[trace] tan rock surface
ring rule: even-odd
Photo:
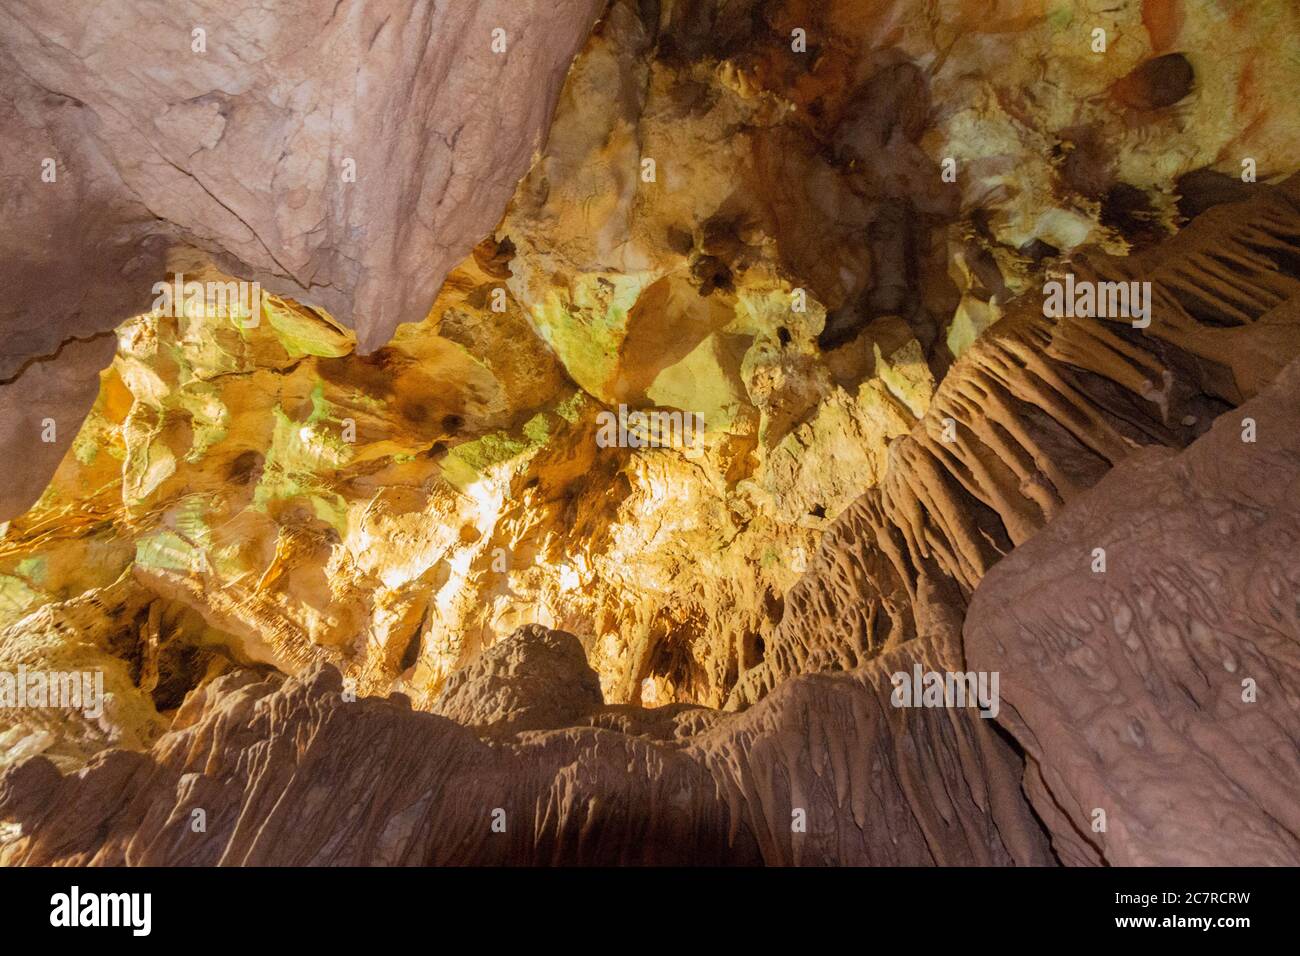
[[[960,611],[991,566],[1025,542],[1114,466],[1146,446],[1182,447],[1205,430],[1218,412],[1254,394],[1300,351],[1300,270],[1291,252],[1300,240],[1300,176],[1259,192],[1250,201],[1211,209],[1166,244],[1129,258],[1099,257],[1075,269],[1106,281],[1141,277],[1152,284],[1153,318],[1149,328],[1140,331],[1121,321],[1043,317],[1039,296],[1023,298],[960,359],[937,391],[921,425],[890,448],[890,469],[880,487],[863,494],[827,532],[809,572],[785,598],[784,617],[769,639],[765,661],[739,679],[728,706],[743,706],[795,672],[852,669],[876,653],[915,636],[931,614]]]

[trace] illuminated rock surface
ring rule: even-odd
[[[150,305],[150,287],[165,271],[203,261],[197,250],[228,272],[322,306],[355,330],[367,351],[384,345],[399,323],[423,318],[444,277],[498,219],[543,135],[565,71],[599,11],[597,0],[419,4],[325,0],[294,0],[270,5],[244,0],[165,5],[129,0],[104,5],[17,0],[0,10],[0,124],[4,132],[4,219],[16,225],[0,238],[7,292],[0,313],[0,384],[26,362],[57,363],[87,381],[107,360],[59,354],[62,341],[108,330]],[[32,447],[40,434],[14,424],[7,392],[1,434],[7,452]],[[12,517],[35,499],[9,488],[0,499],[0,517]],[[67,447],[85,409],[73,405],[59,419]],[[53,162],[54,181],[42,179],[47,159]],[[50,469],[35,469],[38,493]]]
[[[1295,377],[1271,384],[1300,353],[1300,178],[1294,177],[1295,12],[1278,3],[1230,16],[1211,4],[1128,3],[1087,18],[1033,4],[942,3],[936,21],[914,3],[613,4],[592,30],[593,4],[487,10],[434,31],[345,2],[322,29],[346,64],[368,63],[366,24],[403,68],[427,40],[438,69],[384,93],[391,110],[363,111],[351,93],[309,88],[286,115],[343,100],[388,175],[336,192],[334,138],[291,183],[273,170],[283,143],[250,119],[312,62],[291,53],[274,76],[242,75],[242,103],[213,146],[158,164],[206,126],[183,119],[129,144],[97,125],[106,182],[153,176],[176,211],[95,241],[104,249],[163,235],[158,259],[128,254],[140,274],[111,279],[116,253],[24,248],[11,328],[30,328],[36,301],[81,317],[10,354],[1,439],[24,464],[0,548],[0,668],[102,669],[109,700],[97,718],[52,709],[0,710],[0,819],[22,825],[0,862],[182,863],[715,862],[920,864],[1294,862],[1297,829],[1257,766],[1295,758],[1295,619],[1253,583],[1250,625],[1228,652],[1269,675],[1255,709],[1208,718],[1173,691],[1210,667],[1158,627],[1133,650],[1109,619],[1078,649],[1056,618],[1093,597],[1090,550],[1113,539],[1112,561],[1127,567],[1122,536],[1149,523],[1161,574],[1196,576],[1187,553],[1217,555],[1225,581],[1273,552],[1180,534],[1201,500],[1287,540],[1295,463],[1281,443],[1224,448],[1222,434],[1250,408],[1295,407]],[[90,91],[104,69],[25,47],[22,4],[0,52],[20,76],[96,108],[167,116],[122,74]],[[217,307],[141,312],[182,245],[193,276],[262,280],[269,291],[252,323]],[[921,669],[1001,671],[1003,711],[894,707],[890,675]],[[1068,272],[1080,280],[1151,282],[1151,319],[1045,317],[1043,283]],[[658,425],[607,448],[608,423],[643,414],[702,416],[703,429],[660,444]],[[1203,616],[1161,597],[1187,648],[1209,646],[1199,626],[1245,613],[1218,591]],[[33,112],[12,94],[37,152],[74,105]],[[460,136],[427,138],[459,84],[491,96],[447,107]],[[1120,646],[1160,662],[1141,687],[1128,677]],[[1222,807],[1161,822],[1151,809],[1181,800]],[[487,46],[498,19],[520,43],[502,60]],[[1239,483],[1266,474],[1271,497],[1250,498]],[[1089,834],[1095,807],[1110,808],[1107,834]],[[1094,25],[1109,31],[1105,55],[1088,49]],[[1197,829],[1232,818],[1213,841]]]

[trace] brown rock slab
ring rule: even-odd
[[[1001,670],[1002,722],[1029,755],[1025,786],[1063,862],[1120,865],[1296,865],[1300,860],[1300,708],[1297,699],[1300,662],[1300,362],[1293,362],[1272,386],[1237,410],[1219,417],[1213,428],[1180,454],[1153,448],[1127,459],[989,573],[975,592],[965,626],[965,649],[971,668]],[[1255,441],[1243,441],[1244,422],[1254,421]],[[1097,549],[1104,549],[1105,571],[1096,571]]]

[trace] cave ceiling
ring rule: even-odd
[[[0,438],[11,476],[0,502],[0,666],[102,674],[103,712],[0,708],[0,813],[24,835],[0,844],[2,863],[383,863],[640,862],[1043,864],[1300,863],[1297,589],[1300,360],[1300,10],[1289,3],[799,0],[392,4],[357,0],[191,3],[165,15],[136,0],[93,6],[14,0],[0,7],[0,173],[5,178]],[[1001,714],[897,709],[893,673],[999,671]],[[300,826],[256,800],[307,801],[341,753],[358,761],[346,784],[371,815]],[[555,831],[446,846],[432,837],[508,800],[535,808]],[[261,830],[227,821],[185,852],[139,807],[196,799],[225,821],[265,812]],[[194,797],[183,779],[237,780],[249,740],[310,742],[265,764],[257,780]],[[604,827],[645,826],[636,842],[568,840],[599,812]],[[1280,691],[1243,711],[1243,676]],[[802,809],[827,823],[804,838],[786,823]],[[1115,826],[1098,836],[1088,816],[1108,797]],[[59,809],[111,791],[91,819]],[[1151,806],[1182,808],[1152,824]]]

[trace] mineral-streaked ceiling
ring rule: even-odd
[[[636,859],[630,847],[572,848],[611,733],[643,775],[617,785],[619,813],[681,785],[686,816],[651,817],[650,861],[682,840],[731,862],[1168,862],[1300,859],[1300,829],[1262,778],[1241,777],[1244,839],[1205,836],[1193,807],[1155,834],[1130,824],[1108,839],[1079,837],[1100,782],[1039,739],[1042,728],[1088,723],[1089,681],[1101,673],[1135,699],[1125,659],[1069,657],[1072,640],[1108,629],[1171,687],[1190,680],[1163,627],[1198,633],[1196,610],[1170,625],[1142,594],[1094,594],[1088,555],[1103,544],[1125,562],[1122,527],[1167,523],[1166,563],[1212,499],[1245,515],[1250,470],[1294,481],[1297,448],[1246,448],[1229,474],[1213,474],[1227,411],[1248,402],[1261,422],[1295,396],[1300,337],[1300,193],[1294,104],[1300,14],[1285,4],[1119,3],[1091,13],[1044,3],[657,3],[479,4],[456,23],[390,22],[347,0],[297,9],[352,83],[295,80],[316,65],[273,24],[236,17],[200,73],[171,69],[159,93],[134,87],[150,68],[77,51],[104,27],[82,12],[44,21],[40,2],[6,8],[2,67],[20,81],[0,118],[57,155],[80,193],[19,199],[18,212],[58,233],[72,205],[105,204],[95,249],[0,251],[23,266],[5,330],[31,330],[40,304],[48,336],[11,334],[2,437],[42,494],[13,491],[0,556],[0,664],[102,670],[110,700],[102,719],[41,710],[0,711],[0,764],[20,765],[0,788],[0,812],[30,821],[28,840],[0,848],[0,860],[135,860],[157,835],[120,822],[39,819],[65,843],[42,842],[33,822],[89,761],[88,787],[113,785],[101,749],[148,752],[121,805],[171,794],[200,740],[228,769],[241,760],[226,723],[270,735],[267,713],[283,716],[320,750],[267,770],[262,788],[288,787],[315,762],[370,745],[331,717],[336,697],[403,697],[358,703],[387,741],[428,733],[453,767],[424,763],[369,798],[401,815],[410,779],[437,789],[487,780],[554,812],[558,830],[447,860],[426,835],[469,823],[465,806],[431,805],[406,843],[375,838],[353,863]],[[980,720],[886,709],[890,673],[960,665],[964,657],[1005,671],[1011,746]],[[1042,283],[1063,274],[1152,282],[1154,325],[1042,314]],[[1216,699],[1216,732],[1270,754],[1300,731],[1276,701],[1243,714],[1210,685],[1193,713],[1161,711],[1170,728],[1186,728]],[[251,319],[210,303],[145,312],[151,283],[182,267],[196,280],[258,279],[270,290]],[[235,827],[206,839],[192,861],[307,862],[326,838],[273,848]],[[649,411],[701,416],[693,442],[601,441],[602,429]],[[1223,767],[1179,760],[1178,729],[1117,730],[1160,742],[1182,785],[1227,792]],[[1295,678],[1295,609],[1286,641],[1205,651]],[[362,152],[352,194],[335,182],[339,130],[317,122],[340,101]],[[1052,653],[1082,674],[1053,707],[1034,690]],[[952,807],[916,785],[916,753],[931,753]],[[1013,568],[1069,595],[1060,625]],[[251,42],[268,52],[231,92],[232,49]],[[1134,602],[1146,631],[1113,610],[1084,627],[1091,602]],[[805,842],[785,831],[796,809],[831,821]],[[1141,515],[1116,507],[1123,480],[1151,488]],[[1152,768],[1131,813],[1175,787]],[[1231,534],[1206,534],[1197,551],[1233,561]],[[1173,489],[1152,468],[1186,447]],[[571,793],[547,768],[583,766]],[[1274,555],[1280,579],[1296,581],[1294,556]],[[1128,774],[1135,756],[1119,746],[1107,758]],[[1293,528],[1297,515],[1273,501],[1274,524]],[[85,384],[116,346],[96,393]],[[404,713],[404,702],[462,726]],[[518,734],[553,730],[554,746]],[[518,45],[492,50],[496,28]]]

